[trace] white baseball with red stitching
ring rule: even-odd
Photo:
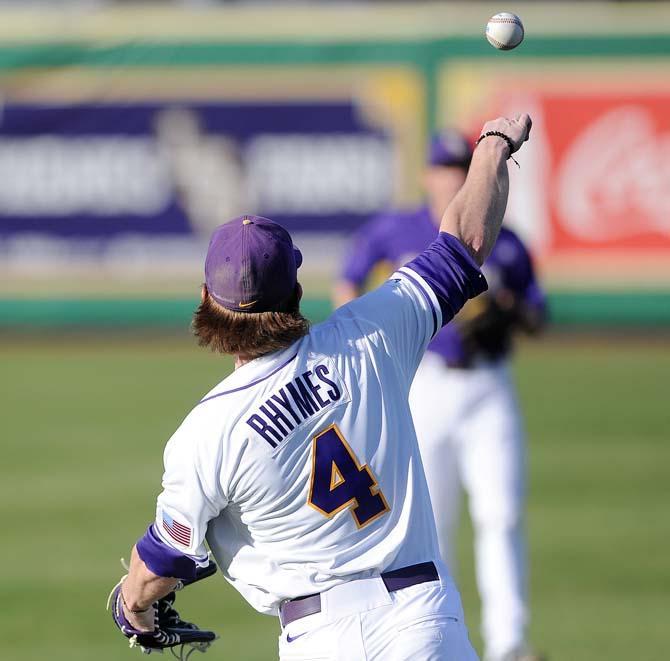
[[[499,50],[510,50],[516,47],[523,41],[524,35],[524,28],[521,19],[517,15],[507,12],[501,12],[491,17],[486,26],[486,36],[489,43]]]

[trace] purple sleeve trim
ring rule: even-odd
[[[164,543],[157,535],[152,524],[141,539],[136,543],[136,548],[139,555],[149,569],[158,576],[194,580],[196,571],[196,561]]]
[[[434,292],[439,302],[442,314],[442,326],[446,325],[464,305],[466,301],[487,290],[488,285],[480,269],[457,238],[441,231],[436,240],[424,251],[405,266],[422,277]]]

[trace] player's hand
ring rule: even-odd
[[[194,648],[204,652],[217,637],[214,632],[200,629],[197,625],[183,620],[174,607],[176,595],[173,591],[153,603],[146,611],[132,612],[126,607],[124,596],[121,590],[125,575],[114,588],[109,597],[107,607],[111,610],[114,623],[121,632],[129,641],[130,647],[138,646],[146,653],[177,647],[181,649],[179,658],[186,658]],[[184,587],[214,574],[217,569],[216,563],[210,561],[206,567],[197,569],[193,580],[181,580],[175,585],[174,590],[180,590]]]
[[[528,114],[521,114],[512,119],[502,117],[486,122],[482,130],[481,135],[491,132],[498,132],[502,133],[508,137],[511,143],[512,148],[511,153],[518,151],[524,142],[528,140],[532,124],[532,120]]]
[[[152,632],[155,627],[156,609],[153,604],[143,612],[133,612],[128,610],[122,597],[121,603],[126,619],[135,630],[146,632]]]

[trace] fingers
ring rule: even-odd
[[[517,150],[521,145],[521,144],[529,139],[529,136],[532,125],[531,117],[526,113],[514,116],[515,119],[499,118],[506,123],[509,128],[511,135],[510,136],[516,144]]]
[[[487,121],[482,130],[482,135],[489,133],[501,132],[510,139],[510,152],[514,153],[519,150],[523,143],[528,140],[532,126],[532,121],[530,117],[526,112],[515,116],[514,118],[499,117],[493,120]]]
[[[521,126],[525,128],[525,134],[524,141],[527,141],[529,139],[530,131],[532,127],[532,120],[530,116],[526,113],[520,115],[516,118],[518,122]]]

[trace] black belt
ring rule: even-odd
[[[387,590],[391,592],[426,582],[439,580],[439,575],[433,562],[426,562],[382,573],[381,577]],[[296,620],[321,611],[321,596],[319,593],[284,601],[280,605],[279,609],[281,625],[284,627]]]

